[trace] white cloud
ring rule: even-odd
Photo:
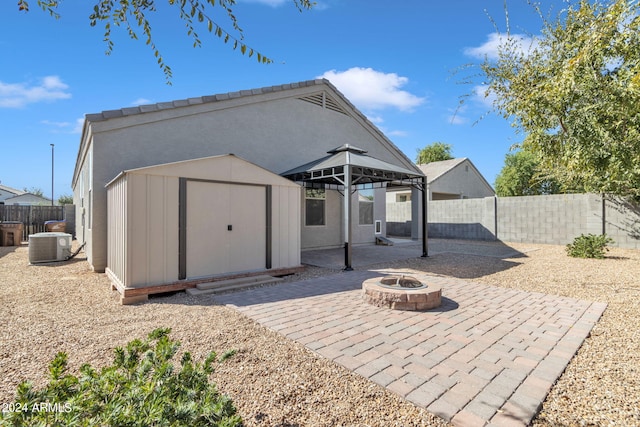
[[[367,115],[367,119],[373,123],[377,125],[381,125],[384,121],[383,117],[382,117],[378,115]]]
[[[385,73],[368,68],[353,67],[345,71],[329,70],[318,78],[326,78],[333,84],[352,102],[359,108],[365,110],[379,110],[391,107],[404,111],[410,111],[425,102],[425,98],[419,97],[401,89],[400,88],[408,83],[408,78],[399,76],[394,73]]]
[[[5,83],[0,80],[0,108],[22,108],[29,104],[41,102],[49,102],[71,98],[71,94],[67,92],[68,86],[57,76],[45,76],[38,84],[24,83]]]
[[[462,125],[468,123],[468,119],[464,115],[467,109],[467,105],[461,105],[455,109],[449,109],[449,115],[447,119],[449,124],[456,125]]]
[[[385,136],[386,135],[389,137],[405,137],[409,135],[410,134],[406,131],[398,130],[395,130],[391,131],[385,132]]]
[[[52,127],[59,128],[64,128],[70,126],[70,123],[68,122],[59,122],[47,120],[42,120],[41,123]]]
[[[150,100],[145,98],[139,98],[137,99],[130,104],[133,106],[148,105],[154,103]]]
[[[464,52],[466,55],[481,59],[485,58],[494,60],[498,58],[499,47],[510,41],[514,43],[514,47],[523,53],[529,52],[536,48],[538,44],[538,42],[535,38],[521,34],[511,34],[511,35],[496,33],[492,33],[487,36],[487,41],[481,45],[476,47],[465,48]]]
[[[493,108],[493,105],[496,98],[494,93],[490,92],[487,85],[479,85],[474,87],[473,92],[473,99],[489,108]]]
[[[72,133],[75,134],[81,134],[83,129],[85,119],[83,118],[85,117],[81,117],[77,119],[76,119],[74,128],[72,129]]]
[[[61,122],[46,120],[41,121],[41,123],[50,127],[53,128],[52,133],[58,133],[79,134],[82,132],[82,128],[84,123],[84,118],[80,118],[75,120],[75,122]]]

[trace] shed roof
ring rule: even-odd
[[[297,184],[231,153],[230,154],[180,161],[156,165],[132,169],[123,171],[106,184],[107,188],[123,176],[128,174],[168,176],[194,179],[253,184],[288,186],[298,186]]]

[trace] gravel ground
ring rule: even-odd
[[[28,378],[38,385],[44,384],[47,365],[58,351],[67,351],[72,371],[87,362],[100,367],[110,363],[114,347],[144,336],[156,327],[172,327],[172,337],[182,342],[182,347],[201,360],[210,351],[238,350],[236,355],[218,367],[214,379],[220,390],[231,396],[247,426],[445,426],[444,422],[368,381],[263,327],[226,307],[215,305],[213,298],[197,298],[181,293],[166,297],[152,298],[149,303],[137,306],[121,306],[105,275],[93,273],[81,256],[67,263],[28,265],[28,247],[0,248],[0,403],[10,403],[18,383]],[[640,424],[640,251],[612,249],[605,260],[580,260],[567,257],[562,246],[511,244],[513,248],[526,252],[526,256],[504,259],[466,254],[442,254],[384,265],[462,278],[482,283],[609,303],[607,310],[551,392],[534,422],[536,426],[600,426],[604,425],[635,426]],[[335,272],[319,268],[308,268],[305,272],[289,277],[288,282]],[[476,249],[484,244],[466,244]]]

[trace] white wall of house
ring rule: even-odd
[[[185,101],[167,105],[159,104],[151,110],[142,106],[130,115],[127,109],[87,116],[73,182],[75,199],[85,199],[85,226],[79,219],[77,235],[83,232],[87,245],[88,261],[96,271],[103,271],[107,262],[107,201],[105,185],[121,171],[176,161],[233,153],[265,169],[278,174],[326,155],[327,151],[346,143],[368,150],[368,155],[415,171],[415,166],[372,124],[335,90],[328,82],[314,81],[299,85],[289,85],[284,89],[260,90],[222,96],[220,101],[209,102]],[[336,230],[332,229],[329,233],[312,232],[304,237],[303,248],[338,244]],[[332,102],[333,108],[327,108],[324,103],[310,102],[324,97]],[[92,210],[91,227],[87,227],[89,202]],[[92,171],[83,182],[90,158]],[[81,205],[75,200],[78,211],[77,217],[82,218]],[[339,209],[331,204],[330,210]]]
[[[335,190],[326,190],[326,194],[324,215],[326,220],[324,225],[307,225],[305,205],[306,201],[303,190],[302,199],[303,212],[301,220],[302,234],[302,250],[342,247],[346,240],[345,232],[344,205],[344,197],[342,193]],[[385,188],[373,189],[373,214],[370,223],[361,223],[359,192],[355,191],[351,196],[352,244],[369,244],[375,242],[375,221],[381,221],[381,230],[379,234],[386,235],[386,223],[385,216],[386,212],[385,193]]]
[[[187,279],[214,276],[230,273],[296,267],[300,266],[300,186],[234,156],[228,155],[131,170],[122,174],[108,185],[108,250],[107,273],[120,288],[137,288],[171,283],[179,280],[180,252],[180,213],[179,208],[180,178],[186,179],[185,242],[186,255],[184,261]],[[267,224],[267,202],[271,203],[271,222]],[[267,239],[267,227],[271,229],[270,240]],[[271,200],[266,200],[268,186]],[[265,262],[268,255],[269,267]]]

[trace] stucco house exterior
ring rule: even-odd
[[[120,245],[122,250],[133,251],[134,245],[110,240],[113,236],[109,228],[117,227],[112,220],[119,214],[131,221],[132,212],[109,210],[108,191],[114,191],[112,202],[117,202],[115,188],[124,178],[147,186],[146,190],[131,190],[129,201],[145,197],[158,214],[163,210],[171,221],[180,214],[176,198],[181,194],[174,183],[223,183],[231,204],[239,195],[241,204],[250,205],[243,197],[262,197],[262,189],[250,196],[256,185],[287,188],[286,193],[297,192],[297,199],[285,215],[275,214],[284,204],[271,200],[272,213],[266,227],[273,227],[275,219],[291,236],[271,240],[271,252],[275,254],[275,245],[286,245],[299,255],[287,258],[282,267],[298,266],[300,250],[342,246],[345,241],[343,198],[340,192],[329,188],[305,188],[279,175],[327,155],[329,151],[345,144],[356,146],[372,158],[422,177],[422,172],[374,125],[360,112],[326,78],[296,83],[88,114],[85,119],[72,184],[76,209],[76,238],[85,244],[87,258],[94,271],[102,272],[110,268],[118,249],[109,245]],[[353,227],[350,234],[354,244],[374,243],[376,231],[385,234],[385,188],[379,186],[353,192],[352,199]],[[211,209],[210,219],[236,231],[238,227],[217,215],[215,186],[200,187],[194,184],[189,194],[201,193],[200,209]],[[263,202],[252,205],[254,217],[265,217]],[[198,271],[197,276],[216,275],[219,270]],[[167,281],[154,279],[138,285],[145,286]],[[165,237],[170,227],[160,223],[159,229]],[[179,265],[179,259],[174,259],[172,269]],[[360,216],[359,206],[367,212]]]
[[[469,159],[464,157],[418,165],[419,169],[426,175],[427,183],[427,196],[428,202],[442,200],[482,198],[495,196],[495,192],[492,187]],[[415,189],[396,187],[390,187],[386,194],[386,206],[388,234],[398,236],[410,236],[415,238],[417,225],[413,220],[417,206],[411,203],[417,195]]]
[[[469,159],[465,157],[417,165],[427,178],[428,190],[428,200],[446,200],[491,197],[495,196],[495,192],[492,187]],[[387,194],[387,203],[401,203],[411,200],[410,190],[401,188],[391,188]]]

